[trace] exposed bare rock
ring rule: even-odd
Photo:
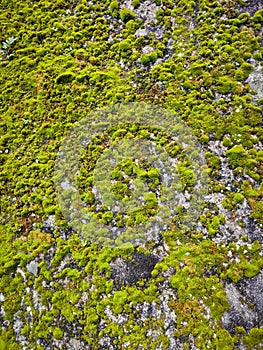
[[[257,312],[259,321],[261,321],[262,323],[263,317],[263,272],[262,270],[259,274],[252,278],[248,279],[244,278],[239,281],[238,283],[238,287],[249,301],[254,304],[255,310]]]
[[[38,272],[38,264],[37,262],[33,260],[33,262],[32,260],[29,264],[28,263],[26,267],[28,272],[32,273],[35,276],[37,276]]]
[[[247,12],[251,14],[249,15],[254,15],[259,9],[263,8],[263,0],[243,0],[245,4],[246,5],[239,5],[237,6],[239,13]]]
[[[253,99],[256,103],[256,101],[263,98],[263,65],[255,62],[255,60],[251,60],[251,65],[252,63],[254,67],[254,71],[250,73],[250,74],[246,82],[250,85],[251,89],[256,92],[256,95],[253,95]]]
[[[151,272],[158,261],[158,257],[153,255],[148,256],[140,253],[135,253],[133,257],[132,261],[124,260],[123,258],[119,257],[112,262],[111,265],[112,276],[114,280],[117,285],[128,285],[128,284],[132,285],[136,283],[139,279],[144,278],[148,279],[151,275]]]
[[[262,323],[263,317],[263,301],[262,297],[263,293],[263,275],[261,271],[258,275],[251,279],[241,279],[237,285],[231,282],[226,284],[225,288],[227,297],[230,305],[230,310],[224,313],[222,319],[222,323],[232,335],[235,331],[235,326],[241,326],[248,331],[254,327],[258,327]]]

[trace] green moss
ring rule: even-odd
[[[110,3],[110,7],[109,7],[111,14],[115,17],[117,17],[119,8],[120,6],[118,1],[113,1]]]
[[[259,273],[260,269],[260,267],[256,264],[246,264],[244,267],[244,271],[245,277],[251,278],[252,277],[253,277]]]
[[[223,140],[223,146],[228,147],[230,147],[232,144],[231,138],[227,137],[226,136]]]
[[[235,204],[239,203],[243,203],[244,199],[244,196],[240,193],[235,193],[233,197],[233,201]]]
[[[162,22],[164,15],[164,10],[162,9],[158,9],[155,14],[157,21],[158,25],[161,25],[162,23]]]
[[[59,339],[61,339],[63,336],[63,330],[62,332],[61,328],[57,327],[55,329],[54,327],[53,334],[54,338]]]
[[[230,149],[226,151],[226,154],[229,160],[230,164],[234,167],[240,165],[245,164],[247,157],[247,153],[245,149],[244,149],[242,145],[236,145]]]
[[[157,53],[154,51],[148,54],[143,54],[140,59],[140,60],[143,65],[148,65],[151,61],[151,63],[155,63],[158,57]]]
[[[133,12],[126,8],[122,8],[120,11],[120,17],[122,21],[126,23],[127,22],[130,20],[134,19],[135,18],[135,14]]]
[[[116,314],[122,313],[124,305],[126,304],[127,298],[128,296],[127,291],[123,290],[125,291],[118,291],[114,294],[112,302],[113,302],[112,308],[113,306],[113,312]]]
[[[156,197],[156,194],[154,193],[148,193],[144,196],[145,202],[146,200],[146,205],[150,208],[154,208],[158,205],[158,201]]]
[[[196,176],[193,170],[194,169],[189,168],[186,163],[180,162],[177,167],[179,174],[181,183],[183,187],[190,187],[194,185],[196,178]]]
[[[243,12],[245,13],[240,14],[238,17],[239,20],[241,24],[248,22],[250,18],[250,14],[247,12]]]
[[[122,51],[128,51],[130,49],[131,45],[130,41],[128,40],[124,40],[120,42],[119,46],[119,50]]]
[[[60,84],[61,83],[65,83],[63,84],[70,82],[75,79],[75,74],[72,72],[67,72],[60,74],[56,79],[56,83]]]
[[[253,56],[254,59],[258,61],[261,61],[262,59],[262,53],[260,52],[255,52]]]
[[[95,197],[94,193],[90,191],[90,192],[85,193],[82,195],[82,199],[88,204],[93,204],[95,201]]]
[[[102,222],[106,224],[108,224],[113,218],[113,213],[110,211],[106,212],[106,213],[102,215]]]
[[[4,350],[18,350],[21,348],[19,344],[15,341],[15,335],[13,331],[10,328],[6,330],[0,330],[0,348]]]
[[[217,81],[217,90],[219,93],[226,94],[232,91],[237,85],[236,81],[233,80],[228,77],[224,76],[223,77],[219,77],[219,79]]]
[[[235,78],[239,81],[244,81],[248,78],[249,74],[253,71],[253,66],[250,64],[246,62],[243,62],[240,67],[235,73]]]
[[[150,168],[148,172],[148,174],[149,178],[158,182],[159,184],[160,173],[159,169],[154,168]]]
[[[249,350],[256,349],[260,349],[263,339],[263,329],[259,328],[252,328],[250,331],[248,336],[244,336],[242,340]],[[260,346],[257,346],[258,345]]]
[[[64,322],[80,322],[78,340],[87,340],[88,347],[99,348],[99,337],[106,335],[118,349],[127,341],[131,348],[169,348],[169,341],[164,335],[164,321],[149,316],[142,326],[137,324],[137,314],[132,306],[154,300],[157,308],[160,301],[158,294],[167,278],[166,271],[175,268],[170,282],[176,296],[168,305],[176,314],[176,335],[182,341],[191,333],[194,337],[194,346],[201,348],[234,349],[240,339],[252,349],[257,347],[258,331],[251,331],[248,336],[241,329],[238,336],[231,336],[221,325],[221,316],[228,306],[221,279],[229,277],[236,282],[241,278],[254,276],[261,268],[260,243],[253,243],[251,251],[237,250],[234,244],[225,247],[215,244],[209,239],[203,240],[203,232],[190,232],[186,236],[172,226],[162,234],[168,248],[164,261],[154,267],[151,280],[142,279],[132,290],[128,285],[117,290],[112,280],[110,262],[117,257],[131,257],[134,247],[108,250],[72,235],[57,205],[52,175],[60,142],[74,123],[101,106],[128,101],[150,101],[176,112],[191,128],[205,148],[210,139],[223,141],[235,177],[248,176],[259,182],[262,174],[262,155],[258,149],[258,142],[263,140],[261,128],[262,116],[259,99],[255,106],[250,95],[249,86],[243,83],[253,69],[246,61],[250,57],[260,60],[262,53],[260,30],[262,9],[251,18],[246,12],[238,16],[231,6],[200,1],[197,15],[195,2],[155,1],[161,8],[156,12],[157,24],[167,28],[163,40],[155,40],[153,34],[135,39],[134,32],[144,24],[128,9],[120,9],[119,1],[96,2],[87,6],[87,1],[78,4],[57,0],[35,3],[31,6],[28,2],[5,2],[3,9],[3,42],[12,37],[19,38],[1,53],[2,100],[0,149],[2,154],[1,187],[1,220],[6,223],[1,227],[0,268],[0,288],[5,298],[3,304],[10,326],[0,332],[0,349],[20,349],[13,327],[14,316],[19,310],[23,325],[22,332],[31,348],[44,349],[37,344],[42,336],[52,348],[52,337],[63,337]],[[97,216],[104,223],[114,222],[119,228],[147,222],[158,206],[157,190],[161,181],[158,170],[150,166],[136,166],[130,159],[114,169],[111,179],[115,194],[126,200],[132,195],[126,175],[130,180],[138,178],[148,185],[151,195],[145,198],[145,205],[125,215],[114,215],[105,207]],[[222,166],[218,157],[211,153],[206,155],[211,181],[210,193],[223,191],[226,196],[223,204],[229,211],[242,204],[245,197],[257,222],[263,221],[262,187],[246,182],[236,184],[237,193],[227,193],[218,180]],[[90,210],[95,210],[95,199],[92,190],[93,181],[91,172],[105,148],[101,139],[97,138],[87,153],[79,169],[78,184],[82,199]],[[123,127],[116,128],[110,135],[115,142],[137,135],[150,140],[152,131],[136,127],[130,129]],[[215,212],[201,216],[200,220],[211,235],[216,234],[225,220]],[[189,192],[196,178],[187,164],[180,164],[181,183]],[[178,143],[169,143],[167,138],[160,135],[159,142],[171,157],[182,157],[182,149]],[[48,234],[37,229],[48,214],[55,213],[57,228]],[[117,314],[122,313],[127,321],[122,326],[110,323],[103,312],[108,306]],[[32,288],[36,289],[40,302],[51,311],[36,312],[32,298]],[[36,258],[41,260],[37,277],[26,271],[26,264]],[[174,55],[166,60],[168,38],[173,38]],[[150,45],[155,51],[145,56],[141,54],[144,45]],[[228,251],[241,260],[241,263],[229,263]],[[27,306],[31,307],[33,314],[33,324],[27,322]],[[175,210],[178,221],[184,213],[184,208],[179,206]],[[211,313],[206,319],[201,300],[207,305]],[[189,19],[196,15],[196,28],[189,27]],[[102,318],[106,323],[104,330],[99,330],[98,322]],[[161,91],[152,87],[161,80],[163,84]],[[227,95],[221,100],[214,99],[217,92]],[[17,270],[18,266],[25,272],[26,282]],[[164,62],[154,65],[158,57],[165,57]],[[151,251],[156,248],[153,242],[147,242]],[[48,257],[52,251],[51,263],[40,257]],[[161,335],[155,338],[146,335],[154,332]],[[132,5],[137,8],[142,1],[133,1]],[[61,239],[62,231],[68,239]],[[30,224],[31,214],[36,215]],[[216,273],[207,277],[210,270]],[[176,24],[171,28],[173,17]],[[124,24],[117,21],[119,16]]]
[[[263,21],[263,9],[261,9],[257,11],[252,18],[253,22],[258,23],[262,23]]]
[[[135,9],[139,7],[140,5],[140,0],[132,0],[132,5]]]

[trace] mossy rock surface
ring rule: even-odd
[[[67,1],[63,0],[17,1],[2,0],[0,46],[1,107],[0,126],[0,189],[1,193],[0,218],[0,349],[193,349],[262,349],[262,287],[263,207],[262,54],[262,32],[263,2],[258,0],[178,1],[167,0],[99,1]],[[55,185],[54,171],[61,143],[75,124],[93,112],[107,106],[135,102],[140,102],[170,110],[189,127],[201,146],[207,166],[198,170],[208,176],[207,191],[201,213],[187,232],[180,228],[190,209],[183,199],[174,208],[168,224],[158,226],[158,239],[148,239],[144,246],[128,243],[113,248],[104,242],[87,241],[69,225],[59,205]],[[116,166],[111,175],[109,188],[121,202],[132,199],[134,178],[145,184],[149,194],[142,196],[140,208],[130,210],[129,215],[118,213],[112,202],[109,206],[98,203],[93,175],[98,160],[111,143],[141,138],[159,144],[176,164],[180,180],[178,184],[185,198],[193,197],[197,174],[189,164],[181,144],[171,139],[166,130],[158,133],[151,125],[124,124],[115,126],[94,138],[81,157],[77,173],[77,189],[88,215],[92,213],[99,223],[113,227],[117,232],[144,226],[150,218],[157,216],[162,195],[162,175],[158,168],[142,160],[135,162],[136,157]],[[65,183],[69,192],[75,190]],[[167,191],[167,198],[174,193]]]

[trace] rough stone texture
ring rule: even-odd
[[[139,29],[135,32],[135,36],[139,37],[141,36],[145,37],[149,36],[150,33],[153,32],[156,38],[157,39],[161,39],[163,36],[165,32],[165,28],[161,26],[157,26],[151,27],[153,26],[147,26],[147,27],[143,29]]]
[[[127,8],[135,13],[136,19],[141,19],[143,22],[143,26],[136,31],[135,34],[136,37],[144,37],[146,40],[152,32],[157,40],[161,40],[166,32],[166,27],[155,25],[157,24],[156,15],[156,11],[163,7],[159,5],[156,5],[153,1],[149,0],[142,2],[138,8],[134,9],[132,5],[132,0],[126,0],[121,4],[121,8]],[[173,47],[174,42],[172,38],[169,38],[163,58],[158,58],[156,62],[151,66],[154,66],[171,58],[174,52]],[[148,53],[154,51],[154,48],[148,49],[147,45],[142,49],[142,53]],[[171,17],[171,25],[172,23],[171,30],[174,26],[175,19]],[[136,61],[136,66],[141,68],[140,60]]]
[[[230,305],[230,310],[224,313],[222,318],[222,322],[225,327],[229,332],[230,334],[234,334],[235,326],[241,326],[248,331],[252,328],[258,326],[259,320],[259,316],[257,312],[256,312],[248,305],[246,296],[242,294],[235,284],[231,283],[225,285],[226,294]]]
[[[68,345],[67,349],[73,350],[77,350],[81,349],[84,345],[84,343],[77,339],[70,339],[68,344],[67,347]]]
[[[258,316],[258,320],[262,322],[263,320],[263,272],[262,270],[259,274],[252,278],[248,279],[243,278],[239,281],[237,285],[239,289],[248,300],[254,304],[255,308],[255,312],[257,312]]]
[[[28,264],[26,265],[27,271],[31,273],[35,276],[37,276],[38,272],[38,264],[37,262],[33,260],[34,261],[32,261]]]
[[[137,9],[134,9],[132,5],[132,1],[130,0],[125,0],[121,6],[123,8],[127,8],[135,13],[137,17],[143,20],[145,25],[146,26],[152,23],[156,23],[156,16],[155,18],[156,11],[161,7],[156,5],[153,1],[149,0],[145,1],[142,3],[140,5]]]
[[[253,16],[259,9],[263,8],[263,0],[243,0],[246,5],[240,6],[242,5],[238,5],[237,8],[239,12],[239,14],[242,13],[247,12],[251,15]]]
[[[46,220],[43,221],[43,229],[46,230],[54,230],[56,227],[55,215],[49,215]]]
[[[142,53],[144,54],[148,54],[154,51],[154,48],[150,46],[146,46],[142,49]]]
[[[254,67],[254,71],[250,73],[250,74],[247,80],[246,81],[250,86],[252,90],[253,90],[257,93],[256,95],[252,95],[252,97],[255,103],[258,99],[262,99],[263,97],[263,65],[259,63],[256,63],[255,60],[251,60],[251,63]]]
[[[262,325],[263,317],[263,270],[259,274],[252,278],[242,278],[236,285],[231,282],[227,283],[225,287],[227,297],[229,301],[230,306],[230,310],[227,312],[225,312],[222,318],[222,323],[231,334],[233,334],[235,326],[242,326],[248,331],[253,327],[259,327]]]
[[[151,277],[151,272],[158,261],[158,257],[154,255],[149,255],[149,256],[139,253],[135,253],[133,257],[132,261],[124,260],[123,258],[119,257],[112,262],[111,265],[112,277],[117,285],[134,285],[139,279],[144,278],[146,279]]]
[[[26,339],[22,334],[21,336],[21,331],[23,327],[23,322],[20,317],[16,314],[14,317],[14,323],[13,328],[16,334],[16,339],[20,344],[25,345],[26,345]]]

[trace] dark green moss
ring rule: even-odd
[[[135,14],[133,12],[126,8],[122,8],[120,11],[120,17],[123,22],[128,22],[128,21],[133,19],[135,18]]]

